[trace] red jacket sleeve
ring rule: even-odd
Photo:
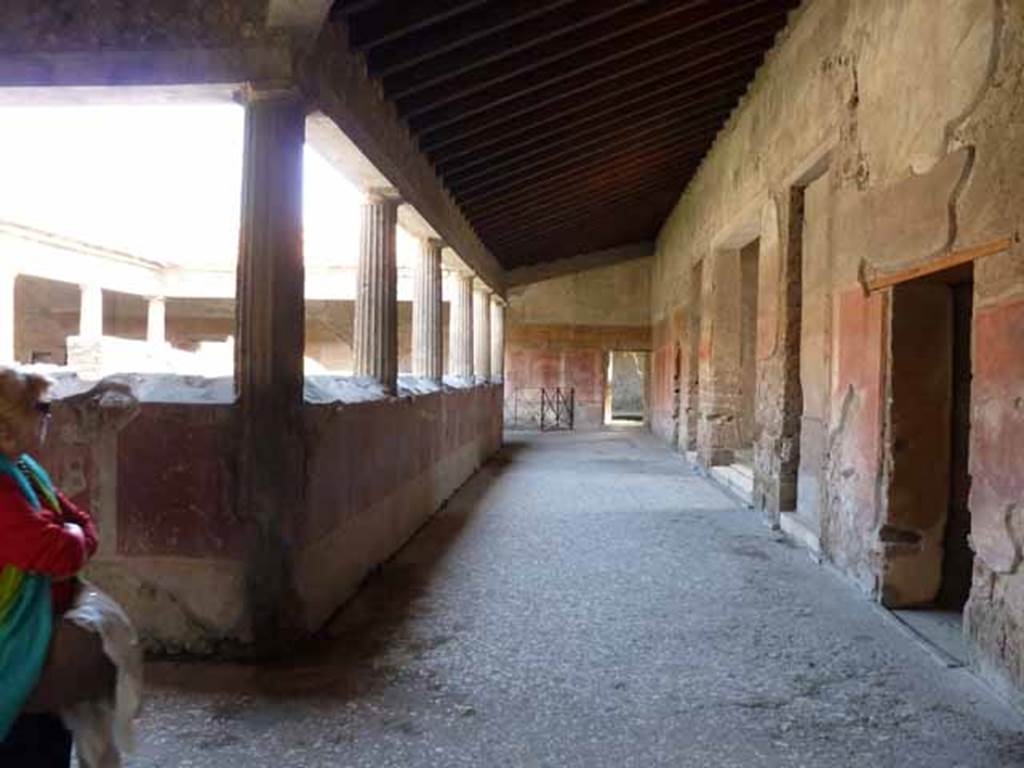
[[[12,565],[24,571],[44,574],[60,579],[75,575],[84,565],[88,557],[86,535],[72,532],[33,509],[24,498],[15,481],[8,476],[0,475],[0,565]]]
[[[98,533],[94,522],[90,514],[83,509],[75,505],[63,494],[58,491],[57,495],[65,522],[71,522],[80,526],[84,534],[87,553],[87,557],[91,558],[96,552],[98,544]]]

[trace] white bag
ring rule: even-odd
[[[101,637],[104,652],[116,669],[116,682],[113,699],[80,702],[64,711],[60,715],[73,736],[77,755],[83,768],[121,768],[123,755],[134,749],[134,720],[140,710],[143,679],[142,654],[134,628],[120,606],[108,596],[87,582],[83,583],[74,607],[62,617],[78,626]]]

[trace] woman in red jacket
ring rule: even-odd
[[[78,584],[76,576],[97,549],[97,533],[91,517],[54,488],[45,472],[31,457],[43,447],[50,416],[50,405],[45,395],[50,383],[42,377],[0,367],[0,605],[15,603],[17,590],[29,580],[38,585],[48,578],[53,616],[48,646],[40,649],[39,661],[45,652],[45,662],[22,712],[0,744],[0,766],[69,766],[72,739],[55,714],[76,702],[97,697],[112,687],[115,671],[103,651],[99,637],[59,618],[72,606]],[[9,689],[30,662],[10,659],[19,628],[11,625],[22,615],[9,610],[0,619],[8,622],[0,630],[0,661],[6,660]]]

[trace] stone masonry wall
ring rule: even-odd
[[[723,258],[759,237],[755,503],[771,521],[796,505],[794,466],[799,460],[800,516],[810,518],[825,554],[869,592],[880,597],[885,579],[900,572],[901,550],[881,539],[888,520],[889,414],[891,290],[866,295],[859,278],[864,268],[884,271],[926,263],[951,251],[1018,234],[1024,183],[1024,5],[1013,0],[809,0],[796,14],[659,234],[652,284],[652,319],[658,347],[692,349],[693,276],[701,275],[698,449],[705,462],[715,460],[718,421],[737,361],[727,351],[733,342],[729,325],[739,285],[723,277]],[[980,669],[1018,691],[1024,686],[1024,474],[1020,465],[1024,436],[1024,259],[1020,244],[975,263],[972,419],[970,442],[972,541],[976,553],[975,581],[965,618]],[[654,386],[654,413],[685,412],[693,405],[689,387],[678,388],[682,402],[673,404],[671,387]],[[671,440],[672,429],[655,421],[657,433]]]
[[[236,507],[237,411],[231,402],[230,385],[201,385],[173,377],[134,377],[107,380],[57,402],[50,440],[42,460],[58,484],[70,497],[94,514],[100,529],[100,547],[86,574],[123,604],[149,650],[160,652],[203,654],[242,650],[252,639],[245,572],[248,532]],[[501,444],[501,387],[489,385],[357,402],[306,405],[304,411],[305,488],[303,505],[294,515],[282,546],[291,565],[293,598],[301,627],[312,633],[353,593],[369,570],[389,557]],[[151,385],[157,385],[163,402],[139,400]],[[189,402],[168,402],[169,394]]]

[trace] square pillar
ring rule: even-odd
[[[149,299],[148,303],[147,320],[147,340],[150,345],[157,346],[163,346],[166,341],[166,300],[162,297],[154,297]]]
[[[491,298],[490,338],[491,344],[491,381],[502,383],[504,379],[504,367],[505,345],[504,333],[505,307],[499,298],[495,294]]]
[[[81,286],[80,323],[79,335],[83,341],[99,341],[103,335],[103,292],[101,286],[94,284]]]
[[[473,278],[471,274],[454,271],[451,275],[451,300],[449,333],[450,337],[449,362],[449,375],[465,381],[472,381],[474,373],[473,366],[473,312],[472,308],[473,296],[472,284]]]
[[[421,250],[415,273],[413,305],[412,342],[413,375],[440,383],[443,375],[443,351],[442,242],[436,239],[426,239],[421,242]]]
[[[477,380],[486,382],[490,379],[491,363],[490,305],[491,299],[491,292],[487,286],[477,279],[475,283],[473,295],[474,374]]]
[[[15,352],[15,295],[16,273],[4,267],[0,267],[0,365],[10,365],[16,361]]]
[[[699,461],[706,467],[731,463],[740,441],[740,368],[741,314],[740,287],[742,283],[740,250],[731,248],[717,250],[710,255],[703,271],[701,333],[700,349],[707,350],[700,363],[700,384],[697,448]]]
[[[355,374],[375,379],[383,385],[386,392],[393,395],[397,390],[398,353],[397,348],[397,285],[396,240],[397,213],[400,202],[396,195],[388,191],[369,192],[361,210],[361,234],[357,278],[354,332]]]
[[[246,533],[245,567],[248,615],[254,644],[261,652],[274,653],[304,632],[302,610],[294,592],[292,531],[302,511],[304,484],[304,445],[302,427],[304,327],[304,272],[302,238],[302,169],[305,111],[299,92],[289,89],[261,90],[250,86],[241,97],[246,106],[239,261],[238,265],[236,375],[240,419],[236,502],[238,518]]]

